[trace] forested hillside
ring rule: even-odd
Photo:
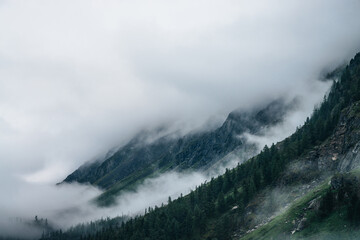
[[[341,166],[352,156],[351,162],[357,155],[352,150],[359,140],[360,101],[360,54],[357,55],[343,71],[340,79],[334,82],[329,93],[324,99],[322,103],[295,133],[278,144],[263,148],[261,153],[233,169],[227,170],[225,174],[199,186],[188,195],[182,196],[175,200],[169,199],[167,206],[150,208],[145,211],[145,215],[136,217],[120,224],[115,224],[92,235],[72,236],[68,232],[60,233],[55,231],[42,239],[118,239],[131,240],[140,239],[168,240],[185,239],[215,239],[222,240],[246,237],[248,232],[238,230],[247,227],[246,217],[257,198],[264,191],[283,185],[290,186],[302,181],[311,181],[318,178],[307,172],[303,172],[309,179],[298,180],[295,176],[290,182],[287,174],[292,163],[297,162],[301,165],[313,164],[316,174],[327,171],[331,174],[341,170],[347,171],[357,165],[353,162],[347,164],[345,168]],[[350,202],[346,203],[351,214],[345,220],[350,223],[351,229],[356,229],[359,222],[359,198],[353,198]],[[324,197],[320,213],[324,219],[332,214],[334,208],[333,195],[326,190],[316,192]],[[282,236],[287,239],[289,233],[284,232]]]
[[[257,150],[255,144],[249,143],[243,138],[239,138],[243,133],[262,134],[262,131],[281,122],[286,114],[296,105],[296,99],[288,104],[284,100],[279,99],[259,109],[246,111],[235,111],[229,114],[226,120],[221,127],[211,131],[196,133],[191,133],[181,137],[174,137],[173,134],[168,134],[152,141],[146,141],[151,137],[151,133],[141,133],[103,162],[87,163],[67,177],[64,182],[70,183],[75,181],[82,183],[91,183],[107,191],[98,198],[99,205],[108,205],[114,202],[114,198],[121,190],[130,188],[142,181],[148,177],[171,170],[181,171],[190,169],[195,170],[204,170],[209,168],[223,159],[228,154],[234,151],[240,152],[248,158],[256,154]]]

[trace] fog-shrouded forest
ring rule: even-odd
[[[48,238],[44,235],[44,239],[78,239],[80,235],[82,239],[201,239],[206,237],[210,239],[230,239],[233,233],[241,224],[241,217],[244,213],[246,206],[264,189],[276,185],[291,161],[303,156],[326,140],[340,123],[340,118],[344,111],[353,105],[358,106],[360,98],[360,55],[358,54],[343,71],[340,79],[334,82],[329,93],[319,107],[315,109],[311,117],[306,120],[302,127],[298,128],[294,134],[275,145],[267,146],[258,155],[233,169],[228,170],[217,178],[212,178],[209,182],[202,184],[185,196],[181,196],[175,200],[169,198],[166,206],[145,209],[145,215],[133,218],[125,222],[119,223],[109,222],[107,227],[94,234],[83,234],[63,233],[56,231],[49,234]],[[327,218],[335,207],[345,208],[350,228],[358,229],[360,216],[359,208],[360,202],[358,195],[358,186],[351,187],[343,192],[341,199],[337,199],[339,206],[334,206],[335,190],[327,189],[319,204],[318,218],[322,219]],[[344,194],[348,191],[352,196],[345,197]]]
[[[360,235],[360,154],[360,31],[360,1],[319,0],[315,2],[270,0],[238,1],[121,1],[106,0],[24,1],[0,0],[0,190],[0,240],[27,239],[198,239],[214,240],[257,239],[358,239]]]

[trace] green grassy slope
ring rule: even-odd
[[[291,207],[268,223],[240,238],[242,240],[295,239],[360,239],[360,229],[357,221],[355,221],[349,217],[349,211],[351,211],[351,201],[341,200],[333,202],[332,210],[325,213],[321,211],[321,205],[323,207],[327,192],[330,192],[334,198],[338,197],[339,192],[343,191],[347,186],[342,186],[342,188],[336,190],[332,189],[329,183],[330,179],[327,179],[318,187],[310,192],[300,199],[294,202]],[[344,176],[349,179],[354,178],[359,179],[359,171],[357,171]],[[318,201],[319,203],[320,209],[308,209],[312,201]],[[306,223],[302,229],[297,229],[298,220],[306,218]],[[360,194],[357,190],[354,194]],[[346,194],[351,194],[352,190]]]

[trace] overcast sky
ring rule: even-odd
[[[157,0],[113,0],[0,0],[0,187],[12,188],[12,179],[16,179],[15,188],[22,181],[35,184],[54,183],[61,180],[81,164],[123,143],[143,127],[153,127],[166,122],[175,122],[183,124],[187,130],[196,128],[211,118],[223,120],[229,112],[237,108],[250,108],[282,96],[288,99],[300,95],[308,111],[321,99],[328,86],[317,81],[324,70],[329,70],[349,60],[360,48],[360,0],[313,0],[291,1],[287,0],[233,1],[215,0],[183,0],[179,1]],[[296,122],[301,123],[304,119],[298,118]]]
[[[229,111],[239,107],[250,107],[281,95],[293,96],[318,89],[313,86],[323,68],[330,69],[353,56],[359,48],[360,30],[360,1],[321,0],[317,1],[191,1],[109,1],[69,0],[54,1],[40,0],[34,1],[0,0],[0,164],[1,168],[34,181],[58,181],[81,163],[121,143],[143,126],[153,126],[165,121],[180,121],[193,128],[215,115],[224,118]]]

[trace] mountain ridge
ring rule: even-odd
[[[360,52],[343,71],[339,80],[334,82],[329,93],[322,103],[296,132],[282,141],[269,147],[265,147],[258,155],[206,183],[199,186],[188,195],[182,196],[162,207],[149,208],[143,216],[138,216],[118,226],[111,226],[100,233],[83,239],[101,239],[105,238],[132,239],[215,239],[219,240],[238,239],[304,239],[304,233],[319,234],[324,230],[331,235],[333,229],[340,229],[334,225],[340,223],[350,226],[342,232],[346,234],[360,228],[360,197],[356,198],[357,192],[347,190],[347,184],[341,184],[339,174],[345,174],[351,171],[360,171],[360,99]],[[267,192],[274,192],[273,196],[280,196],[285,202],[283,207],[279,201],[270,201],[285,209],[285,214],[274,213],[277,209],[270,204],[270,218],[260,214],[267,202]],[[335,221],[337,214],[348,214],[348,218],[343,216],[341,221]],[[336,196],[345,196],[345,202],[336,200]],[[257,216],[266,221],[262,223],[255,221]],[[350,179],[360,177],[350,173]],[[354,195],[350,198],[340,192]],[[312,239],[310,235],[305,235],[305,239]],[[355,235],[352,239],[357,239],[359,235]]]
[[[260,134],[267,128],[276,125],[283,121],[285,115],[290,111],[297,106],[298,103],[296,99],[287,104],[283,100],[279,99],[272,102],[265,107],[258,110],[246,111],[232,111],[222,125],[218,128],[212,131],[197,133],[192,133],[179,138],[174,138],[168,135],[163,136],[156,140],[148,143],[142,140],[148,137],[141,134],[132,139],[124,146],[117,151],[109,158],[101,162],[87,163],[68,176],[63,182],[69,183],[76,181],[82,183],[90,183],[108,191],[99,198],[106,201],[100,201],[101,205],[106,205],[114,200],[113,196],[122,190],[131,186],[138,181],[146,178],[157,172],[165,172],[171,170],[183,171],[187,169],[208,169],[228,154],[234,151],[246,151],[250,156],[256,154],[256,146],[252,143],[247,143],[245,139],[240,137],[243,133]]]

